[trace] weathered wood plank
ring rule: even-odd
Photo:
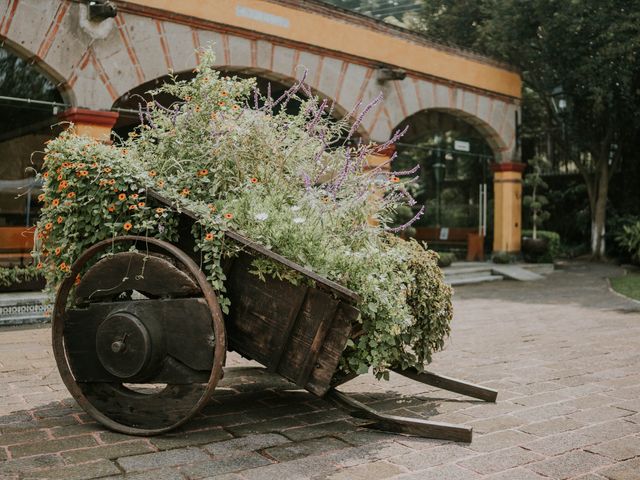
[[[471,443],[472,439],[472,428],[427,420],[385,414],[377,411],[345,394],[334,389],[330,389],[326,397],[342,408],[349,411],[353,417],[375,421],[373,423],[362,425],[368,428],[429,438]]]
[[[491,389],[467,382],[428,372],[419,372],[413,368],[403,370],[399,369],[393,369],[394,372],[416,381],[443,389],[489,402],[496,402],[498,391]]]

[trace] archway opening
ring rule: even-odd
[[[408,117],[399,125],[399,129],[409,128],[396,145],[398,154],[393,166],[394,170],[404,170],[419,164],[418,178],[414,192],[418,207],[425,204],[425,214],[415,225],[417,238],[427,241],[431,248],[443,251],[454,251],[462,256],[466,256],[468,234],[482,236],[483,247],[490,245],[491,227],[491,179],[490,164],[495,160],[495,153],[486,135],[464,117],[445,110],[425,110]]]
[[[35,175],[42,165],[45,142],[57,134],[51,127],[58,122],[56,114],[64,108],[63,98],[53,81],[28,62],[5,48],[0,46],[0,105],[2,113],[0,119],[0,265],[30,263],[31,259],[29,252],[32,242],[28,238],[29,232],[28,228],[35,224],[39,211],[37,196],[41,190],[40,184],[35,180]]]

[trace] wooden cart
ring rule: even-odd
[[[227,348],[255,361],[313,394],[330,399],[357,417],[372,420],[367,426],[388,431],[469,442],[472,434],[471,428],[379,413],[336,390],[337,385],[353,378],[334,379],[339,360],[351,333],[351,326],[358,316],[359,297],[355,293],[296,264],[239,234],[229,231],[226,236],[243,247],[241,254],[225,265],[227,294],[231,301],[230,313],[222,315],[215,293],[199,266],[200,256],[194,251],[191,227],[196,219],[190,212],[181,210],[179,230],[183,233],[177,245],[156,239],[137,236],[124,236],[99,242],[85,251],[72,266],[70,274],[59,287],[52,319],[53,350],[62,379],[72,395],[84,410],[108,428],[128,434],[153,435],[171,430],[188,421],[207,403],[223,373]],[[495,401],[497,393],[492,390],[429,373],[406,370],[396,372],[420,382],[488,401]],[[306,276],[314,286],[297,285],[271,278],[264,281],[250,273],[252,258],[265,256]],[[171,207],[171,203],[157,193],[149,193],[149,200]],[[108,254],[119,244],[134,246],[135,251],[119,248],[118,253]],[[76,277],[88,263],[92,264],[74,287]]]

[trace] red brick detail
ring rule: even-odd
[[[162,21],[158,20],[155,20],[157,30],[159,35],[161,46],[163,52],[166,65],[168,70],[173,71],[173,66],[168,43],[166,38]]]
[[[201,49],[200,40],[199,38],[198,31],[192,27],[191,31],[192,35],[192,41],[194,48],[196,57],[196,61],[198,65],[201,61]]]
[[[119,116],[119,112],[105,111],[98,111],[73,107],[59,114],[58,118],[62,121],[68,121],[77,124],[87,124],[112,128],[115,124]]]
[[[342,61],[341,67],[336,84],[336,88],[335,93],[333,97],[334,101],[339,103],[339,100],[344,82],[344,81],[349,64],[348,62]]]
[[[14,0],[11,4],[10,8],[7,8],[8,12],[3,19],[0,27],[0,31],[2,35],[6,35],[9,30],[16,11],[18,6],[19,0]]]
[[[39,48],[36,54],[37,57],[44,59],[53,43],[58,32],[62,20],[69,9],[71,3],[67,2],[64,2],[60,4],[52,22],[49,27]]]
[[[139,62],[137,55],[133,47],[125,22],[124,16],[120,13],[116,16],[115,21],[121,38],[123,43],[124,44],[131,62],[135,69],[137,79],[139,83],[144,83],[144,73]]]
[[[119,96],[118,93],[111,83],[109,78],[106,72],[101,63],[94,53],[93,50],[90,55],[91,60],[93,65],[101,80],[107,89],[114,102]]]
[[[397,82],[393,82],[394,87],[396,92],[399,104],[401,108],[403,119],[408,117],[408,115],[405,101],[400,86],[400,82],[396,81]]]
[[[505,162],[501,163],[492,163],[491,168],[492,172],[520,172],[520,173],[524,171],[526,167],[526,164],[518,162]]]

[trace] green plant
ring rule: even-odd
[[[515,257],[511,254],[507,252],[496,252],[492,255],[492,259],[493,263],[500,264],[507,264],[512,263],[515,261]]]
[[[561,241],[560,235],[556,232],[544,230],[538,230],[537,235],[538,237],[547,241],[548,248],[546,253],[535,258],[536,262],[540,263],[551,262],[564,254],[564,248]],[[523,230],[522,234],[524,237],[533,236],[533,230]]]
[[[451,265],[457,258],[455,254],[450,252],[438,252],[438,266],[441,267],[446,267]]]
[[[627,225],[622,226],[622,231],[616,238],[617,243],[630,254],[632,261],[640,264],[640,221]]]
[[[14,284],[25,282],[36,279],[39,275],[39,273],[34,264],[22,267],[0,267],[0,287],[8,287]]]
[[[541,156],[536,156],[528,163],[533,170],[524,176],[524,186],[530,188],[530,194],[523,196],[523,205],[529,209],[531,214],[532,234],[532,239],[537,239],[537,229],[549,218],[550,214],[543,208],[548,204],[548,200],[541,192],[547,189],[548,185],[543,179],[541,174],[542,160]]]
[[[67,131],[48,145],[45,160],[44,206],[38,228],[42,246],[38,254],[52,289],[69,272],[69,266],[92,242],[129,233],[175,241],[178,237],[176,212],[147,202],[146,191],[154,187],[181,208],[187,207],[199,217],[191,233],[202,256],[202,267],[218,296],[223,311],[228,311],[229,301],[225,295],[222,258],[236,254],[238,247],[225,241],[224,230],[234,229],[306,268],[356,291],[361,297],[361,316],[354,328],[355,333],[343,355],[341,369],[345,372],[363,372],[372,366],[377,376],[386,376],[389,368],[414,366],[420,370],[436,348],[441,348],[451,320],[451,291],[437,266],[437,256],[413,242],[404,242],[390,234],[408,227],[421,215],[422,210],[398,227],[392,223],[398,209],[414,201],[403,178],[412,172],[366,171],[366,158],[387,145],[346,143],[369,108],[335,123],[328,119],[329,105],[315,96],[302,81],[297,83],[278,99],[260,96],[254,81],[221,76],[214,68],[213,54],[207,51],[193,81],[174,81],[150,92],[153,96],[166,93],[181,100],[167,107],[153,100],[140,107],[143,124],[121,145],[104,145]],[[304,280],[270,261],[255,260],[251,272],[261,278],[273,276],[295,282]],[[281,107],[293,98],[301,102],[300,113],[293,115]]]

